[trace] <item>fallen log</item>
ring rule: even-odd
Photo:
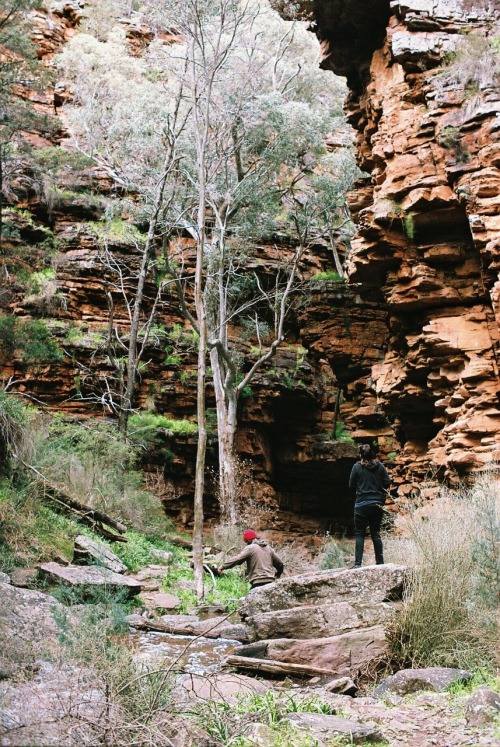
[[[134,620],[128,622],[134,629],[159,632],[164,632],[173,635],[186,635],[190,636],[194,635],[211,639],[216,639],[227,636],[220,635],[228,629],[221,620],[215,626],[209,627],[204,631],[198,621],[191,624],[179,625],[175,625],[157,620],[151,620],[134,616]],[[233,633],[232,638],[245,642],[248,641],[248,636],[242,634],[238,636]]]
[[[184,539],[176,536],[170,535],[166,535],[165,538],[169,543],[181,548],[191,550],[193,549],[193,544],[191,540]]]
[[[226,665],[240,669],[245,669],[258,672],[264,672],[273,674],[311,677],[321,675],[326,675],[330,676],[339,674],[332,670],[312,666],[283,662],[267,659],[260,659],[234,655],[229,655],[224,660]]]

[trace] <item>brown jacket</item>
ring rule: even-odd
[[[270,546],[266,540],[260,539],[255,539],[252,543],[248,545],[238,554],[228,559],[225,563],[220,566],[221,571],[226,570],[240,564],[246,562],[246,576],[251,585],[269,582],[273,581],[281,576],[284,566],[282,561]]]

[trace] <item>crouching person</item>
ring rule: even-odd
[[[217,569],[217,575],[221,576],[223,571],[246,562],[246,576],[251,586],[251,589],[257,588],[273,582],[282,575],[284,567],[283,563],[279,557],[266,540],[258,538],[257,534],[252,530],[248,530],[244,532],[243,537],[246,547],[238,554],[230,558]]]

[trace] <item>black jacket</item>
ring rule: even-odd
[[[386,491],[389,487],[390,483],[390,479],[386,469],[382,463],[378,460],[364,462],[357,462],[352,469],[349,482],[349,487],[352,493],[355,493],[355,504],[359,506],[377,503],[384,504],[386,496]]]

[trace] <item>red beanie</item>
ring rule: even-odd
[[[246,530],[243,535],[243,539],[245,542],[249,540],[252,540],[257,538],[257,534],[252,530]]]

